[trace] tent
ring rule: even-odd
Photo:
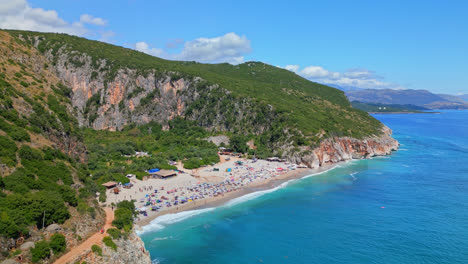
[[[150,175],[151,173],[155,173],[160,171],[160,169],[156,168],[152,169],[149,170]]]

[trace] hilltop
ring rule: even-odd
[[[357,90],[350,90],[345,92],[350,101],[359,101],[365,103],[395,104],[404,105],[415,105],[430,109],[468,109],[468,102],[467,102],[456,96],[441,94],[435,94],[425,90],[410,90],[412,89],[404,90],[380,89],[361,89]]]

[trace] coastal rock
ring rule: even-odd
[[[132,263],[145,264],[152,264],[151,259],[148,251],[146,251],[143,241],[133,232],[131,232],[127,239],[114,240],[117,246],[117,250],[116,251],[102,244],[102,256],[98,256],[89,250],[80,256],[74,261],[80,263],[85,262],[89,264],[128,264]]]
[[[361,159],[379,156],[390,155],[391,153],[399,148],[399,143],[391,137],[392,130],[385,126],[382,129],[383,135],[361,139],[357,139],[348,137],[336,137],[325,140],[321,142],[320,146],[312,150],[306,150],[308,154],[301,156],[286,156],[287,159],[298,164],[303,163],[311,168],[317,168],[325,164],[334,163],[355,159]]]

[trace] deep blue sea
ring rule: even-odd
[[[468,263],[468,111],[443,111],[441,114],[375,115],[375,117],[393,129],[395,138],[401,143],[401,149],[388,157],[351,161],[322,174],[286,183],[274,190],[251,194],[221,207],[165,216],[157,219],[140,234],[155,263],[399,263]]]

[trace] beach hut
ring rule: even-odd
[[[174,176],[178,175],[176,171],[168,170],[160,170],[158,171],[153,173],[152,175],[155,175],[152,177],[155,177],[163,179]]]
[[[107,188],[110,189],[117,186],[117,182],[111,181],[108,182],[104,183],[101,185]]]

